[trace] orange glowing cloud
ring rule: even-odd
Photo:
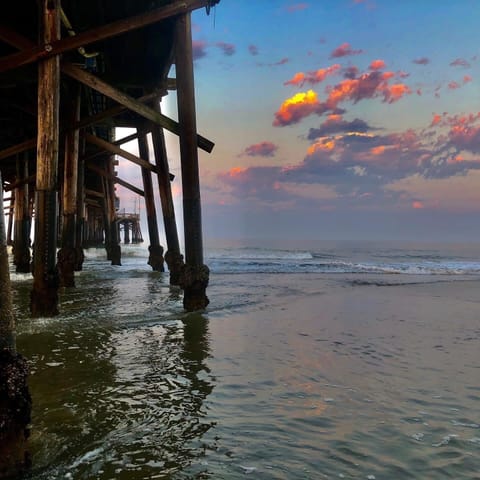
[[[242,167],[232,167],[228,172],[228,176],[232,178],[238,177],[245,173],[247,169]]]
[[[424,209],[425,207],[423,202],[419,201],[413,201],[412,204],[412,208],[415,209]]]
[[[469,75],[465,75],[463,78],[463,82],[464,84],[468,83],[472,81],[472,77]]]
[[[384,91],[385,100],[389,103],[393,103],[401,99],[404,95],[412,93],[410,88],[406,85],[402,83],[398,83],[390,86],[385,86]]]
[[[313,85],[323,82],[327,77],[327,76],[332,75],[339,71],[342,67],[338,64],[334,64],[326,68],[320,69],[313,71],[305,73],[301,72],[296,73],[293,78],[283,83],[285,85],[289,85],[302,86],[306,83]]]
[[[370,152],[371,154],[376,156],[381,155],[385,152],[386,148],[385,146],[381,145],[379,146],[377,146],[370,149]]]
[[[438,114],[434,114],[432,121],[430,125],[430,126],[434,126],[439,124],[441,122],[442,118],[442,116]]]
[[[315,112],[320,106],[317,94],[312,90],[308,90],[310,91],[297,93],[292,97],[284,101],[279,110],[275,114],[275,119],[273,123],[274,126],[282,126],[297,123],[304,118]]]
[[[308,149],[307,151],[308,155],[312,155],[320,151],[329,152],[333,150],[335,148],[336,144],[334,140],[330,139],[325,139],[311,145]]]
[[[464,162],[465,160],[465,158],[460,155],[456,155],[456,156],[449,159],[448,158],[448,163],[452,164]]]
[[[369,67],[372,70],[380,70],[386,67],[386,63],[382,60],[381,59],[377,59],[372,61]]]

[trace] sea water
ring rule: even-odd
[[[480,245],[316,244],[306,248],[239,245],[208,249],[205,260],[211,269],[208,309],[202,313],[184,313],[180,289],[169,286],[168,273],[151,272],[145,246],[123,246],[122,266],[110,266],[102,249],[87,249],[84,270],[76,275],[76,288],[61,291],[59,317],[30,319],[28,301],[32,281],[29,275],[11,273],[17,317],[18,348],[29,360],[33,411],[31,445],[33,460],[32,479],[176,479],[211,478],[307,479],[328,478],[389,479],[480,479]]]

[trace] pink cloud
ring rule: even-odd
[[[235,45],[230,43],[222,42],[218,42],[214,45],[216,46],[221,50],[223,51],[224,55],[228,56],[232,56],[235,53],[236,49]]]
[[[305,73],[301,72],[296,73],[293,78],[283,83],[285,85],[289,85],[302,86],[306,83],[313,85],[322,82],[329,76],[334,74],[342,68],[338,63],[333,65],[322,69]]]
[[[382,60],[380,59],[376,59],[378,60],[373,60],[370,64],[369,69],[372,70],[380,70],[385,68],[386,67],[386,63]]]
[[[308,8],[309,6],[309,4],[304,2],[303,3],[299,3],[290,5],[286,7],[288,12],[294,12],[304,10]]]
[[[390,80],[395,77],[395,72],[382,72],[375,70],[352,79],[345,79],[333,86],[328,86],[326,90],[327,100],[320,102],[316,93],[310,90],[306,93],[300,93],[286,100],[275,114],[274,126],[283,126],[293,124],[314,113],[320,115],[328,112],[339,113],[339,104],[346,101],[357,102],[364,99],[383,98],[383,102],[388,103],[396,102],[405,96],[412,93],[411,89],[404,83],[389,84]],[[305,74],[299,73],[287,83],[292,84],[304,84],[308,79]]]
[[[455,81],[452,81],[448,83],[448,88],[452,90],[460,88],[460,84]]]
[[[426,65],[430,63],[430,59],[426,57],[419,57],[421,58],[414,59],[413,62],[414,63],[418,65]]]
[[[251,44],[248,46],[248,50],[251,55],[254,56],[258,55],[259,51],[258,47],[255,45]]]
[[[253,157],[257,156],[266,157],[273,157],[278,149],[279,147],[273,143],[267,141],[263,141],[256,144],[251,145],[246,147],[242,155],[252,156]]]
[[[415,209],[424,209],[425,207],[424,203],[420,201],[417,200],[412,202],[412,208]]]
[[[333,50],[330,55],[330,58],[337,58],[346,56],[357,55],[363,53],[362,49],[356,50],[352,49],[349,43],[345,42]]]
[[[207,55],[206,51],[207,43],[204,41],[198,41],[194,40],[192,43],[193,51],[193,56],[194,60],[196,60],[204,57]]]
[[[458,58],[456,59],[450,63],[450,66],[458,66],[463,67],[465,68],[470,67],[470,63],[466,60],[462,58]]]
[[[469,75],[465,75],[463,78],[463,82],[464,84],[468,83],[472,81],[472,77]]]

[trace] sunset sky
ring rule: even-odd
[[[480,11],[479,0],[444,1],[432,0],[318,0],[312,1],[264,0],[250,3],[243,0],[223,0],[208,17],[203,9],[193,15],[198,131],[216,143],[213,154],[200,153],[204,236],[208,238],[265,238],[445,240],[478,240],[480,233],[480,72],[478,20]],[[170,138],[170,158],[173,173],[179,174],[176,140]],[[175,94],[162,106],[167,114],[176,117]],[[177,196],[182,192],[178,176],[173,186]]]

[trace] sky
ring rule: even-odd
[[[480,36],[478,29],[479,0],[438,1],[430,0],[314,0],[302,2],[286,0],[223,0],[207,15],[204,8],[192,14],[198,132],[216,143],[212,153],[199,152],[204,233],[207,244],[213,239],[358,240],[414,240],[477,241],[480,235]],[[168,135],[169,158],[172,172],[177,176],[173,184],[178,216],[181,222],[181,192],[178,139]],[[118,174],[141,186],[140,173],[121,163]],[[174,92],[162,101],[163,112],[176,119],[176,100]]]

